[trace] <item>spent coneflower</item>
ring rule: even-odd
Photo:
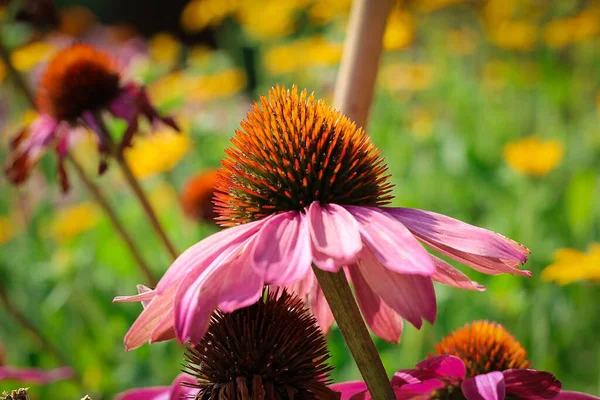
[[[561,391],[562,383],[549,372],[530,369],[530,364],[526,359],[526,352],[510,333],[497,323],[485,321],[476,321],[456,331],[436,345],[438,355],[430,357],[418,363],[414,369],[398,370],[390,382],[398,399],[408,399],[489,400],[518,399],[525,400],[555,399],[560,400],[597,400],[597,397],[577,392]],[[342,393],[343,398],[353,400],[370,400],[371,398],[363,382],[348,382],[332,385],[331,389]]]
[[[29,400],[30,398],[28,394],[28,388],[19,388],[21,389],[13,390],[10,392],[3,392],[1,397],[0,400]]]
[[[59,176],[64,191],[69,188],[64,162],[73,141],[72,132],[76,126],[82,124],[93,130],[101,156],[100,172],[104,172],[106,165],[106,156],[112,151],[111,140],[104,129],[100,114],[105,111],[127,122],[127,127],[119,146],[119,151],[130,145],[134,134],[137,130],[139,117],[144,115],[150,122],[161,121],[177,130],[177,126],[172,118],[160,116],[151,104],[142,86],[132,82],[124,82],[119,64],[114,57],[88,44],[76,43],[58,52],[49,63],[44,72],[35,98],[40,114],[32,124],[21,131],[12,142],[12,152],[6,167],[6,173],[10,181],[19,184],[25,181],[35,163],[47,148],[53,148],[57,153],[59,161]]]
[[[389,341],[399,341],[402,329],[402,317],[419,328],[423,319],[433,322],[436,315],[436,300],[432,280],[466,289],[483,290],[479,285],[441,259],[427,252],[419,241],[441,253],[486,274],[510,273],[530,276],[529,272],[517,268],[527,260],[528,248],[498,234],[437,213],[415,209],[385,207],[392,199],[387,168],[381,155],[366,133],[341,113],[294,87],[289,91],[282,87],[274,88],[253,107],[232,140],[233,146],[227,150],[216,185],[215,206],[220,224],[231,227],[203,240],[186,251],[174,262],[153,291],[134,296],[118,297],[116,301],[150,301],[125,337],[126,348],[133,349],[145,343],[177,337],[181,342],[200,341],[213,310],[220,308],[222,312],[230,312],[253,303],[260,297],[263,285],[288,286],[307,299],[323,330],[327,330],[333,321],[326,301],[310,267],[335,273],[344,269],[351,278],[357,299],[367,323],[375,334]]]
[[[211,169],[199,173],[189,178],[183,187],[180,196],[182,208],[185,215],[189,218],[198,221],[203,221],[209,223],[214,223],[217,215],[214,211],[212,200],[215,192],[215,185],[218,175],[216,170]]]
[[[328,389],[329,375],[333,368],[326,363],[329,358],[326,341],[315,319],[305,307],[302,300],[284,290],[280,292],[270,292],[253,305],[227,314],[217,310],[212,316],[207,332],[199,343],[186,345],[187,365],[185,371],[197,381],[191,386],[200,389],[195,399],[214,400],[225,398],[232,400],[273,400],[278,399],[297,400],[330,399],[335,398],[332,391]]]

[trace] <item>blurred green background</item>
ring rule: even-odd
[[[407,324],[400,345],[376,342],[389,373],[415,365],[449,332],[473,320],[486,319],[502,323],[527,349],[534,368],[553,372],[567,389],[600,395],[600,250],[592,246],[600,232],[599,174],[600,170],[600,2],[568,0],[483,1],[417,0],[395,4],[384,39],[385,48],[368,129],[387,160],[395,187],[393,204],[436,211],[501,233],[527,245],[533,251],[526,267],[534,273],[531,279],[515,276],[488,276],[459,267],[488,290],[478,293],[437,285],[438,320],[418,331]],[[128,158],[179,251],[218,229],[215,225],[184,217],[178,196],[191,176],[218,165],[229,140],[251,103],[275,84],[297,84],[330,102],[350,3],[342,0],[219,1],[195,0],[170,4],[156,2],[138,9],[137,17],[122,16],[116,2],[60,2],[59,23],[43,29],[11,20],[17,5],[9,4],[3,13],[1,35],[12,51],[13,61],[34,87],[46,60],[59,48],[77,39],[101,44],[127,60],[128,75],[147,84],[153,101],[164,111],[174,114],[185,128],[184,141],[161,129],[160,140],[138,140]],[[63,352],[81,374],[80,382],[66,381],[32,389],[33,398],[74,398],[88,392],[97,400],[133,387],[169,384],[182,366],[182,349],[174,343],[161,343],[124,353],[123,336],[142,308],[137,304],[111,304],[113,296],[134,293],[136,284],[144,282],[129,253],[74,175],[72,192],[63,197],[56,182],[54,155],[47,155],[28,184],[16,189],[0,177],[0,284],[17,307]],[[158,276],[171,264],[116,167],[95,180],[104,190]],[[1,305],[0,335],[9,365],[49,368],[59,366]],[[2,134],[1,161],[6,159],[9,140],[32,115],[0,67],[0,127]],[[337,328],[329,334],[335,381],[360,378]],[[77,153],[93,175],[96,154],[84,139]],[[147,9],[165,7],[163,22],[139,23]],[[0,392],[20,385],[14,382],[0,381]],[[89,10],[71,7],[83,3]]]

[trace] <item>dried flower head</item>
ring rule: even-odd
[[[494,371],[503,371],[509,369],[524,369],[530,367],[530,363],[527,359],[527,352],[515,338],[501,325],[495,322],[481,321],[476,321],[456,330],[436,345],[436,352],[440,355],[452,355],[462,359],[467,369],[467,376],[474,376]]]
[[[10,392],[3,392],[2,395],[3,396],[1,400],[28,400],[30,399],[28,395],[28,388],[19,388],[21,389],[14,390]]]
[[[278,86],[269,92],[269,98],[262,96],[259,104],[255,104],[232,140],[233,146],[226,150],[227,157],[223,161],[216,187],[216,211],[221,224],[227,226],[254,221],[275,213],[303,210],[316,200],[323,205],[329,204],[367,206],[381,206],[389,203],[391,186],[380,150],[376,148],[366,133],[340,112],[328,106],[321,100],[317,100],[305,90],[300,93],[295,85],[290,91]]]
[[[186,346],[187,367],[185,372],[195,377],[197,383],[189,386],[200,389],[195,399],[210,400],[225,398],[232,400],[264,400],[287,399],[306,400],[331,398],[334,394],[327,388],[332,367],[326,363],[329,357],[326,341],[314,318],[306,309],[301,299],[284,291],[280,293],[270,292],[253,305],[227,314],[218,310],[213,314],[207,333],[199,343]]]

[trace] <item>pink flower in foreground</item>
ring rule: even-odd
[[[101,174],[106,168],[106,156],[111,152],[111,144],[99,120],[99,113],[106,111],[114,116],[127,121],[127,127],[120,144],[120,149],[131,145],[132,139],[137,130],[139,117],[143,116],[151,122],[161,121],[177,130],[177,126],[172,118],[160,116],[150,103],[143,87],[131,82],[123,84],[119,65],[113,57],[86,44],[77,43],[57,53],[47,66],[37,92],[36,101],[40,114],[31,126],[24,128],[11,143],[12,152],[5,169],[8,179],[17,185],[25,181],[36,162],[47,149],[54,149],[58,155],[59,165],[58,171],[63,190],[67,191],[69,186],[64,161],[72,144],[74,133],[78,125],[82,123],[93,131],[102,159],[99,169]]]
[[[443,398],[477,400],[502,400],[506,398],[528,400],[554,399],[569,400],[597,400],[597,397],[577,392],[561,391],[561,383],[549,372],[526,369],[510,369],[502,371],[494,371],[467,378],[467,368],[459,357],[442,355],[429,358],[417,364],[415,369],[400,370],[393,376],[391,383],[397,400],[414,399],[438,399]],[[343,400],[370,400],[371,398],[363,382],[348,382],[329,386],[332,390],[341,392]]]
[[[190,376],[186,374],[179,374],[170,386],[166,386],[142,388],[129,390],[116,396],[116,400],[177,400],[186,398],[193,399],[199,389],[186,386],[185,385],[196,384],[196,381]]]
[[[74,375],[74,371],[69,367],[62,367],[50,370],[46,370],[35,368],[19,368],[11,366],[0,366],[0,381],[5,380],[11,380],[41,385],[50,383],[61,380],[72,378]]]
[[[208,237],[190,248],[175,261],[154,289],[135,296],[118,297],[114,301],[147,301],[147,306],[125,336],[126,349],[133,349],[145,343],[178,338],[180,342],[201,340],[214,309],[230,312],[256,302],[264,285],[287,286],[305,297],[324,331],[334,322],[329,308],[311,269],[311,265],[329,272],[344,271],[352,280],[359,305],[368,324],[374,333],[388,341],[399,341],[402,329],[402,317],[418,328],[424,319],[433,322],[436,316],[436,301],[432,281],[472,290],[483,290],[479,285],[441,259],[427,252],[420,242],[481,272],[489,274],[509,273],[530,276],[530,272],[517,269],[527,259],[528,249],[500,235],[436,213],[414,209],[384,207],[392,197],[387,168],[369,137],[342,114],[294,87],[291,92],[277,86],[270,91],[269,98],[261,97],[261,106],[255,105],[233,138],[216,185],[216,208],[221,224],[232,227]]]

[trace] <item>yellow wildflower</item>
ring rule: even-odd
[[[555,250],[553,263],[545,268],[542,273],[542,279],[548,281],[555,281],[561,285],[565,285],[577,281],[583,280],[600,281],[600,243],[592,243],[588,248],[588,252],[586,253],[574,249],[566,248]]]
[[[212,59],[214,58],[215,52],[209,48],[205,46],[201,45],[195,45],[190,48],[188,52],[187,60],[187,64],[191,67],[203,67],[209,65]]]
[[[181,22],[182,26],[186,31],[193,32],[197,32],[209,27],[213,27],[219,25],[223,20],[237,11],[242,0],[191,0],[185,7],[181,15]]]
[[[404,91],[419,91],[427,89],[432,85],[434,78],[434,69],[432,65],[423,63],[405,64],[407,63],[392,63],[383,67],[380,73],[380,82],[384,88],[393,91],[401,90]]]
[[[487,28],[487,34],[490,41],[492,43],[499,47],[510,50],[527,51],[532,50],[535,46],[537,42],[537,26],[525,20],[507,20],[509,19],[489,25]]]
[[[161,172],[171,170],[184,156],[191,146],[191,141],[187,135],[174,132],[170,130],[165,130],[156,132],[151,135],[140,137],[135,140],[133,146],[125,150],[125,157],[132,170],[133,174],[140,179],[151,177]]]
[[[159,106],[181,97],[186,93],[187,85],[187,74],[183,71],[177,71],[168,74],[162,77],[148,86],[147,88],[151,101]]]
[[[407,12],[403,12],[396,6],[389,15],[386,28],[383,39],[383,46],[385,50],[397,50],[406,48],[413,42],[415,34],[415,24],[413,16]]]
[[[58,241],[65,241],[73,238],[80,234],[93,228],[100,221],[100,211],[97,206],[91,203],[85,202],[58,211],[51,221],[49,231],[50,235]]]
[[[310,67],[321,65],[334,65],[338,63],[341,57],[342,51],[342,47],[341,43],[331,42],[321,36],[315,36],[310,38],[297,40],[284,45],[272,47],[265,53],[264,60],[265,68],[270,72],[274,74],[280,74],[303,70]]]
[[[563,143],[554,140],[548,141],[543,141],[537,137],[529,137],[513,142],[509,143],[505,146],[504,153],[504,158],[511,168],[517,172],[526,175],[541,177],[546,175],[556,167],[562,159],[564,151]]]
[[[276,38],[288,35],[295,31],[297,14],[303,5],[301,0],[245,0],[240,6],[236,14],[236,19],[248,34],[253,37],[260,40]]]
[[[182,47],[181,43],[172,35],[165,32],[161,32],[151,37],[148,42],[149,50],[149,54],[152,60],[159,63],[168,65],[170,66],[175,64],[181,55]]]
[[[196,77],[190,77],[186,83],[187,94],[189,99],[193,101],[204,101],[227,97],[232,95],[243,89],[246,85],[246,76],[242,68],[231,68],[209,75],[203,75]]]
[[[28,71],[38,64],[48,60],[57,48],[49,43],[38,41],[26,45],[14,51],[11,55],[11,60],[16,69],[20,71]]]
[[[556,19],[549,22],[544,28],[544,40],[547,45],[552,48],[562,48],[570,44],[589,40],[600,32],[600,8],[596,7],[585,10],[579,14],[571,17],[560,19]]]
[[[421,0],[415,3],[416,10],[427,13],[435,11],[452,5],[459,4],[465,2],[465,0]]]
[[[4,216],[0,216],[0,245],[5,243],[12,239],[15,235],[15,228],[12,222],[9,218]]]
[[[316,24],[324,24],[340,17],[346,17],[348,14],[353,0],[321,0],[319,1],[314,1],[308,10],[308,14],[312,22]]]

